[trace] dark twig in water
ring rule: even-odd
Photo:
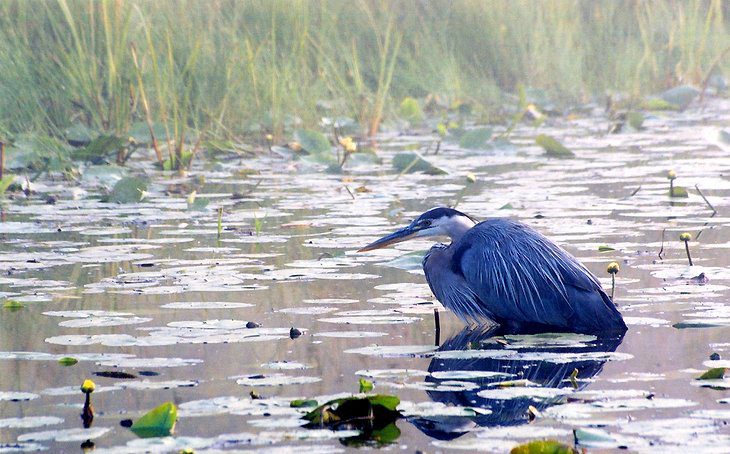
[[[662,230],[661,241],[661,245],[659,253],[658,252],[658,256],[662,261],[663,259],[662,254],[664,250],[664,240],[665,236],[666,228]]]
[[[435,150],[433,154],[436,155],[439,153],[441,144],[441,140],[439,139],[436,144],[436,146]]]
[[[717,213],[717,211],[714,207],[708,200],[704,195],[700,189],[697,184],[695,184],[695,188],[698,192],[707,205],[713,212],[713,214]],[[0,177],[1,179],[1,175],[0,173]]]
[[[629,197],[633,197],[635,195],[641,190],[642,186],[640,184],[629,196]]]
[[[351,191],[347,185],[344,185],[344,187],[353,200],[355,200],[356,199],[354,195]]]
[[[434,312],[435,334],[435,345],[436,347],[440,346],[440,318],[439,313],[437,308],[434,308]]]

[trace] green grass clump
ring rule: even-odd
[[[476,114],[501,107],[501,93],[515,92],[520,84],[569,102],[583,102],[610,90],[643,96],[684,82],[699,86],[711,71],[722,71],[724,50],[730,47],[730,20],[721,0],[669,0],[660,2],[552,0],[545,1],[517,0],[431,2],[387,1],[219,0],[207,2],[192,0],[67,0],[45,1],[9,0],[0,2],[0,129],[5,136],[31,131],[62,137],[65,129],[81,122],[96,133],[124,138],[139,124],[146,125],[159,144],[158,161],[169,160],[173,168],[183,166],[183,153],[194,153],[202,136],[229,137],[272,135],[277,141],[294,127],[314,127],[323,116],[355,118],[364,133],[375,134],[383,121],[396,117],[404,99],[438,99],[441,105],[469,104]]]

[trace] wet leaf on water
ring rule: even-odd
[[[78,363],[78,359],[71,357],[63,357],[58,360],[59,364],[63,366],[72,366]]]
[[[537,145],[541,146],[545,151],[548,156],[558,157],[563,158],[574,157],[573,151],[571,151],[556,139],[550,136],[543,134],[541,134],[536,137],[535,141]]]
[[[700,91],[696,88],[691,86],[686,85],[669,89],[660,94],[660,98],[670,104],[675,106],[680,110],[686,109],[693,100],[699,95]]]
[[[555,440],[538,440],[517,446],[511,449],[510,454],[577,454],[578,451],[571,447]]]
[[[5,174],[0,180],[0,195],[3,195],[14,181],[15,181],[15,175],[7,174]]]
[[[424,118],[424,114],[418,101],[411,97],[405,97],[402,101],[399,107],[399,116],[412,124],[414,124],[422,122]]]
[[[364,378],[360,378],[359,381],[359,392],[362,393],[367,393],[373,390],[374,386],[372,382]]]
[[[134,422],[130,429],[137,435],[142,438],[146,438],[168,436],[173,432],[177,417],[177,408],[173,402],[166,402],[150,411]]]
[[[720,367],[710,369],[697,378],[695,380],[712,380],[723,379],[728,368]]]
[[[3,308],[8,310],[13,311],[21,309],[26,306],[21,303],[17,301],[13,300],[6,300],[3,304]]]
[[[124,177],[116,183],[109,195],[103,200],[112,203],[126,204],[129,203],[139,203],[144,197],[148,187],[148,183],[147,180],[139,177]]]
[[[363,397],[350,397],[331,400],[304,415],[303,418],[309,421],[308,427],[321,427],[326,426],[335,428],[344,422],[359,424],[367,423],[376,426],[384,427],[397,419],[400,415],[396,409],[401,400],[397,397],[390,395],[372,395]]]
[[[304,150],[313,154],[324,153],[330,151],[332,147],[330,141],[319,131],[300,129],[295,131],[294,136]]]
[[[291,400],[290,406],[294,408],[311,407],[315,407],[318,405],[318,401],[314,399],[297,399],[292,401]]]
[[[581,428],[574,430],[574,437],[578,445],[600,448],[601,447],[607,448],[614,447],[618,447],[616,439],[608,432],[595,428]]]
[[[686,188],[677,186],[672,186],[669,193],[670,197],[679,198],[688,198],[689,196],[688,192]]]
[[[601,252],[607,252],[614,251],[616,250],[612,247],[606,245],[602,245],[598,247],[598,251]]]
[[[627,113],[627,119],[630,126],[636,130],[643,130],[643,124],[645,117],[643,113],[635,111]]]
[[[444,175],[448,173],[444,170],[439,168],[429,162],[418,153],[414,152],[402,152],[395,155],[392,160],[393,167],[400,173],[408,173],[423,172],[430,175]]]
[[[127,139],[112,135],[100,135],[94,139],[84,147],[73,151],[72,156],[73,160],[86,161],[90,161],[94,163],[102,163],[108,157],[115,154],[128,143]]]
[[[479,149],[484,148],[487,142],[492,136],[492,128],[479,128],[466,131],[459,139],[459,147],[467,149]]]

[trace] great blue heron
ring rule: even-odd
[[[429,210],[405,227],[381,238],[359,250],[369,251],[413,238],[436,236],[449,236],[451,245],[435,244],[423,259],[423,268],[430,287],[437,299],[466,323],[492,321],[504,326],[528,328],[546,328],[583,333],[601,334],[623,332],[627,329],[621,315],[596,278],[577,259],[541,234],[520,222],[504,218],[495,218],[478,223],[467,215],[451,208],[440,207]]]

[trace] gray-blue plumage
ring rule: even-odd
[[[416,236],[448,235],[453,240],[450,245],[436,244],[423,259],[423,266],[429,286],[439,301],[467,323],[482,323],[492,321],[502,325],[519,327],[540,326],[585,333],[601,334],[626,331],[626,326],[620,314],[595,277],[571,255],[541,234],[528,226],[510,219],[491,219],[477,224],[468,216],[450,208],[436,208],[425,213],[406,227],[363,248],[368,250]]]

